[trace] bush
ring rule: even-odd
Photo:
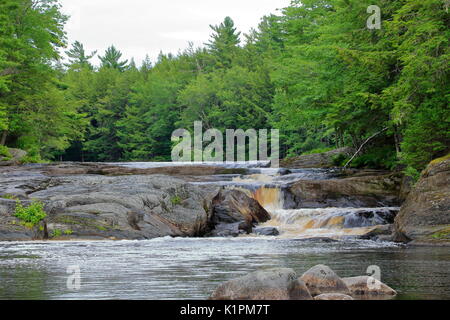
[[[57,229],[56,229],[52,231],[52,235],[50,235],[54,238],[61,237],[63,233],[61,230]]]
[[[5,160],[8,160],[12,158],[12,157],[11,153],[10,153],[8,148],[6,146],[0,145],[0,157],[5,158],[7,159]]]
[[[15,212],[15,217],[19,218],[25,225],[32,228],[48,216],[44,210],[44,204],[38,201],[33,201],[28,207],[24,207],[18,200],[17,202]]]

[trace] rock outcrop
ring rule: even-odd
[[[382,207],[393,207],[401,205],[399,197],[401,176],[400,175],[387,172],[363,171],[341,179],[317,180],[301,180],[294,183],[290,186],[288,190],[294,197],[294,201],[299,208],[314,208],[337,207],[363,207],[367,208]]]
[[[251,234],[254,225],[268,221],[271,218],[269,213],[255,200],[249,197],[245,192],[238,190],[222,189],[212,202],[212,215],[211,220],[212,236],[236,236],[243,233]]]
[[[322,294],[333,293],[337,293],[346,295],[350,295],[350,291],[346,285],[341,278],[336,275],[336,273],[327,266],[323,265],[317,265],[305,272],[299,279],[304,282],[308,288],[312,296],[317,296]]]
[[[280,162],[280,166],[284,168],[292,169],[301,168],[331,168],[336,166],[333,161],[336,156],[343,155],[348,156],[352,154],[352,149],[347,147],[341,148],[327,152],[300,156],[291,158],[285,159]]]
[[[122,176],[82,175],[55,176],[39,170],[15,170],[0,171],[0,206],[0,232],[2,240],[30,240],[34,238],[33,232],[21,226],[19,221],[13,216],[16,200],[10,198],[21,199],[25,205],[33,198],[45,203],[45,210],[48,214],[46,220],[49,234],[69,238],[98,239],[147,239],[165,236],[200,236],[205,234],[209,227],[212,200],[219,191],[219,188],[211,187],[206,190],[175,177],[156,175],[128,175]]]
[[[342,279],[350,291],[352,296],[361,298],[370,299],[371,296],[375,296],[379,297],[384,296],[393,296],[398,295],[396,291],[380,281],[372,277],[366,276],[359,276],[357,277],[351,277]]]
[[[415,244],[435,244],[450,245],[450,155],[434,161],[425,169],[420,178],[408,196],[395,220],[395,240],[402,242],[411,242]]]
[[[303,282],[299,280],[297,275],[293,269],[281,268],[279,269],[273,269],[257,271],[236,279],[224,283],[218,287],[212,295],[210,299],[215,300],[313,300],[307,288]]]

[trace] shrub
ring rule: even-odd
[[[0,157],[6,157],[8,158],[12,156],[9,151],[9,150],[6,146],[0,145]]]
[[[182,200],[179,196],[175,196],[171,198],[171,202],[173,205],[177,205],[181,204]]]
[[[63,232],[61,230],[57,229],[56,229],[52,231],[52,235],[50,235],[54,238],[59,237],[61,236]]]
[[[19,219],[29,227],[33,227],[43,220],[47,215],[44,210],[44,204],[38,201],[33,201],[28,207],[24,207],[18,200],[17,202],[15,212],[15,217],[19,218]]]

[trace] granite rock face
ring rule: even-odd
[[[395,240],[402,242],[412,242],[418,244],[422,243],[427,244],[446,245],[450,245],[450,156],[432,161],[422,174],[419,180],[409,194],[407,198],[395,220]]]
[[[197,236],[205,234],[209,227],[212,199],[219,193],[219,188],[211,188],[205,190],[178,177],[155,175],[136,175],[108,176],[92,174],[62,175],[55,175],[45,171],[28,168],[0,171],[0,194],[4,196],[0,200],[0,238],[4,240],[30,240],[35,238],[32,231],[21,226],[13,214],[17,198],[25,205],[35,199],[45,203],[45,210],[48,215],[46,219],[49,234],[57,232],[72,238],[101,239],[148,239],[165,236]]]

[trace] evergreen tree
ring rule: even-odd
[[[66,51],[66,53],[69,58],[69,63],[65,65],[71,68],[77,70],[84,68],[94,69],[93,68],[93,67],[89,60],[93,58],[96,55],[97,51],[94,51],[89,54],[86,54],[84,47],[84,45],[78,41],[76,41],[72,44],[72,48],[70,50]]]
[[[125,70],[127,66],[128,60],[122,61],[120,61],[121,57],[122,57],[122,53],[115,48],[114,46],[110,46],[106,51],[104,55],[105,56],[100,56],[99,58],[101,62],[101,67],[104,68],[109,68],[116,69],[122,72],[123,71]]]

